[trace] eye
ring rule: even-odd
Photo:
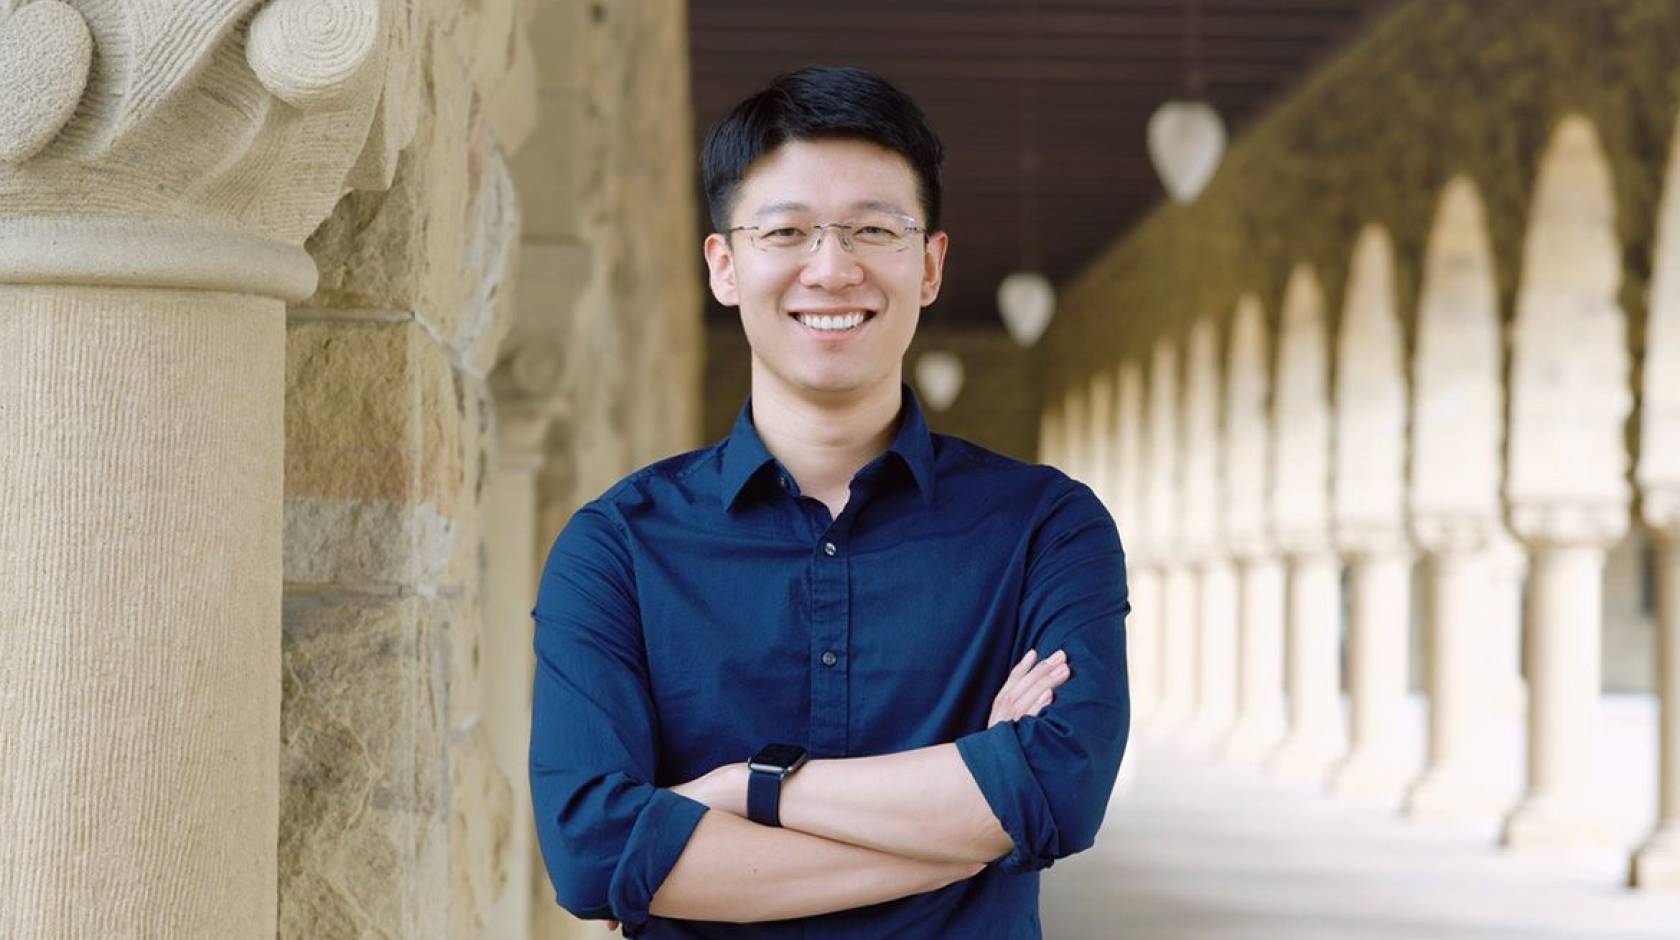
[[[760,232],[759,240],[761,244],[772,247],[795,246],[806,243],[809,239],[808,230],[795,226],[779,226]]]

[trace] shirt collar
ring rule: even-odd
[[[767,464],[775,461],[758,435],[751,416],[751,397],[749,393],[738,414],[729,437],[724,441],[721,472],[721,500],[726,511],[732,508],[747,483]],[[909,469],[927,507],[933,505],[934,457],[931,435],[915,393],[908,383],[901,382],[900,428],[886,451],[897,455]]]

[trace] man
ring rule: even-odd
[[[942,147],[914,104],[889,84],[859,69],[809,69],[789,74],[739,105],[709,133],[701,160],[714,229],[703,245],[714,296],[738,310],[751,348],[751,391],[726,440],[641,468],[578,510],[551,548],[534,610],[536,656],[530,772],[539,843],[560,904],[578,916],[622,923],[626,935],[654,938],[1040,938],[1037,870],[1092,845],[1117,773],[1129,727],[1123,627],[1127,606],[1122,550],[1113,521],[1089,488],[1052,468],[1024,464],[957,438],[930,433],[901,367],[922,307],[937,297],[948,240],[938,226]]]

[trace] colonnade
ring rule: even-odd
[[[1645,342],[1631,344],[1610,170],[1591,121],[1571,114],[1556,124],[1540,162],[1526,221],[1513,310],[1502,313],[1486,212],[1474,180],[1456,176],[1444,185],[1422,259],[1415,311],[1399,309],[1395,246],[1382,224],[1366,224],[1352,246],[1339,316],[1331,316],[1317,270],[1305,261],[1288,273],[1274,331],[1259,295],[1243,295],[1229,314],[1171,326],[1053,397],[1042,422],[1044,458],[1090,484],[1113,511],[1126,546],[1133,611],[1128,623],[1134,713],[1154,731],[1352,797],[1433,819],[1502,818],[1502,843],[1517,850],[1601,844],[1606,835],[1593,790],[1593,733],[1600,697],[1603,572],[1607,550],[1636,524],[1645,526],[1657,550],[1661,778],[1656,829],[1630,862],[1632,884],[1680,892],[1680,368],[1680,135],[1676,138],[1658,214]],[[1395,748],[1405,714],[1414,565],[1425,585],[1427,760],[1418,774]],[[1526,707],[1526,790],[1514,806],[1502,805],[1481,764],[1494,721]],[[1642,403],[1636,447],[1625,432],[1637,398]],[[1519,661],[1519,635],[1526,638],[1528,685]],[[1646,358],[1636,388],[1632,347]]]

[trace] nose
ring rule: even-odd
[[[844,248],[841,233],[828,229],[821,229],[818,234],[819,240],[816,249],[808,254],[802,267],[801,280],[802,286],[831,290],[853,286],[863,281],[863,270],[852,253]]]

